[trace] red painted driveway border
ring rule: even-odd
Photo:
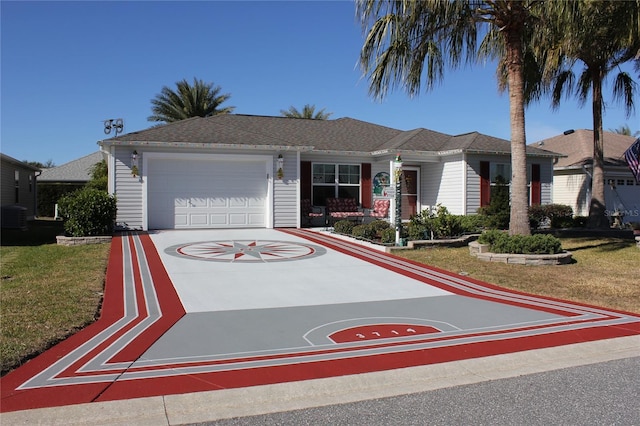
[[[272,365],[251,367],[258,357],[230,360],[229,368],[216,371],[195,372],[196,365],[166,365],[165,376],[141,377],[145,369],[132,369],[132,364],[161,336],[183,316],[185,312],[153,243],[146,233],[116,236],[113,240],[107,273],[102,316],[98,321],[4,377],[0,380],[1,412],[35,408],[250,386],[362,373],[445,362],[640,334],[640,317],[633,314],[516,292],[433,268],[325,235],[303,230],[282,230],[286,233],[306,239],[460,295],[552,313],[567,318],[561,326],[535,326],[467,335],[468,343],[460,343],[454,339],[427,334],[407,344],[372,341],[370,347],[387,351],[365,356],[362,351],[332,350],[322,349],[327,353],[336,354],[342,351],[335,359],[317,360],[318,351],[310,353],[291,353],[278,357],[262,357]],[[419,349],[420,342],[429,342],[433,347]],[[212,362],[201,365],[216,367]]]

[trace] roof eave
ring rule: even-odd
[[[115,146],[134,147],[145,147],[156,148],[161,147],[188,148],[211,149],[211,148],[220,149],[258,150],[293,151],[298,151],[303,152],[313,150],[313,146],[272,145],[238,144],[210,143],[178,142],[143,141],[115,141],[116,143],[106,140],[102,140],[97,143],[103,147]]]

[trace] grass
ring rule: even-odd
[[[563,248],[571,252],[574,260],[572,264],[553,266],[536,266],[514,265],[481,261],[470,255],[467,247],[455,248],[428,248],[410,251],[406,250],[394,251],[394,254],[419,262],[511,289],[546,296],[636,313],[640,313],[640,253],[633,239],[603,238],[561,238]]]
[[[103,244],[69,247],[55,245],[55,236],[62,233],[61,223],[53,221],[35,221],[28,231],[2,230],[0,300],[0,366],[4,374],[95,320],[99,312],[110,244]],[[572,252],[575,261],[571,264],[551,267],[512,265],[479,261],[470,255],[467,247],[394,251],[395,254],[423,263],[516,290],[636,313],[640,313],[640,253],[632,239],[600,238],[563,238],[563,248]]]
[[[0,253],[1,264],[0,299],[0,367],[2,375],[94,321],[98,314],[103,292],[106,267],[110,244],[101,244],[69,247],[56,245],[54,236],[62,234],[61,223],[52,221],[36,221],[29,224],[29,231],[2,230]]]

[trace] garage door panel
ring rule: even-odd
[[[267,194],[266,167],[265,161],[238,161],[199,159],[148,159],[147,191],[148,225],[150,229],[246,227],[266,227]]]

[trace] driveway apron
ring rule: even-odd
[[[242,387],[388,370],[640,334],[640,317],[633,314],[515,292],[421,264],[321,232],[298,229],[237,229],[229,230],[169,231],[129,233],[113,237],[101,319],[1,379],[1,412],[35,408]]]

